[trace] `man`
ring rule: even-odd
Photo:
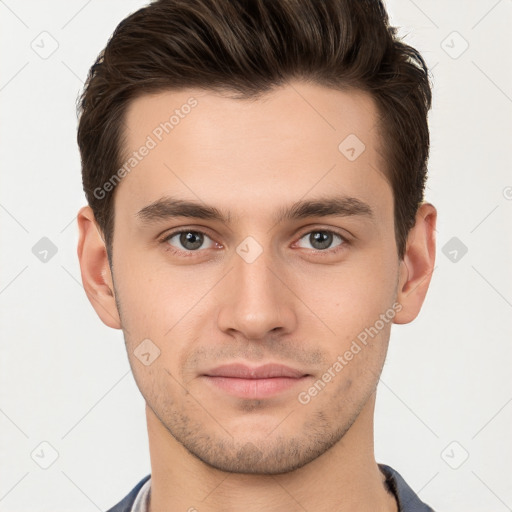
[[[431,94],[425,62],[414,49],[397,40],[380,0],[159,0],[122,20],[90,72],[81,101],[78,136],[88,205],[80,210],[78,253],[85,292],[102,321],[111,328],[122,329],[133,374],[145,401],[152,471],[110,512],[131,511],[429,511],[396,470],[374,461],[373,422],[376,389],[388,347],[391,325],[409,323],[418,315],[428,288],[435,258],[436,209],[423,199],[429,143],[427,120]]]

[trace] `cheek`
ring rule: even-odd
[[[340,392],[347,390],[343,387],[352,382],[366,381],[370,385],[379,374],[386,354],[392,321],[397,311],[393,306],[396,292],[396,280],[394,263],[383,258],[360,257],[357,261],[354,259],[340,265],[339,269],[320,272],[302,281],[297,293],[321,322],[316,319],[309,328],[320,329],[324,333],[322,337],[322,349],[325,353],[327,363],[325,370],[335,374],[329,389],[334,390],[341,385]],[[329,380],[329,374],[324,377]]]
[[[338,268],[330,267],[325,270],[320,269],[309,274],[295,284],[298,296],[303,299],[304,303],[338,335],[354,334],[353,329],[358,327],[363,328],[374,323],[393,303],[396,292],[396,273],[398,269],[397,265],[391,262],[386,262],[381,258],[359,257],[340,263]]]
[[[158,263],[136,254],[130,255],[124,252],[125,256],[114,262],[114,276],[117,298],[121,308],[123,328],[131,332],[150,337],[150,335],[161,337],[172,327],[179,317],[183,304],[187,302],[187,291],[191,288],[184,286],[183,279],[179,274],[170,275],[169,270]]]
[[[212,286],[206,278],[199,277],[190,270],[180,270],[171,272],[169,268],[161,265],[145,263],[139,265],[127,258],[116,266],[114,276],[124,335],[129,358],[133,361],[132,366],[141,378],[147,379],[151,376],[166,379],[166,374],[153,373],[169,371],[181,381],[181,369],[179,365],[180,358],[195,348],[199,340],[198,325],[202,326],[213,314],[208,315],[207,302],[200,300]],[[158,355],[151,367],[151,371],[146,368],[139,368],[138,356],[148,351]],[[149,350],[144,349],[142,343],[146,343]]]

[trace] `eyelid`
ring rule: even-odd
[[[300,241],[307,235],[317,232],[329,233],[340,238],[342,242],[338,245],[322,250],[318,249],[314,249],[304,248],[311,254],[317,255],[328,257],[334,255],[341,251],[346,250],[348,245],[350,245],[351,242],[349,238],[338,231],[333,229],[321,228],[311,228],[304,232],[298,237],[297,241],[292,244],[293,247],[297,246]]]
[[[207,237],[219,248],[223,248],[223,245],[215,241],[205,228],[184,227],[182,226],[165,234],[160,240],[160,242],[166,245],[165,250],[181,255],[190,256],[203,252],[211,248],[192,250],[184,250],[178,249],[167,243],[173,237],[184,232],[191,232],[198,233]],[[316,232],[321,232],[333,234],[341,238],[342,242],[341,244],[332,248],[328,248],[324,250],[316,249],[305,249],[318,255],[319,254],[331,255],[346,248],[351,242],[351,238],[342,233],[338,230],[332,228],[328,228],[311,226],[306,226],[296,240],[292,245],[293,248],[306,235]]]
[[[304,230],[300,232],[297,239],[303,238],[307,234],[314,232],[324,232],[334,234],[342,238],[345,242],[349,243],[353,237],[353,235],[347,231],[343,229],[339,228],[338,229],[330,227],[321,227],[316,226],[310,227],[312,226],[307,226]]]
[[[168,243],[169,240],[177,235],[184,233],[191,232],[200,234],[208,238],[212,241],[214,245],[220,246],[222,249],[222,245],[215,241],[211,235],[203,228],[181,227],[164,234],[160,240],[160,242],[167,245],[166,250],[169,250],[173,252],[185,254],[190,255],[206,250],[202,248],[194,251],[190,250],[185,250],[176,248]]]
[[[155,237],[161,241],[164,241],[169,238],[177,234],[184,232],[196,232],[207,236],[213,238],[214,236],[208,228],[203,226],[199,227],[190,226],[184,225],[186,226],[181,226],[167,230]]]

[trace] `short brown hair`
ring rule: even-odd
[[[120,23],[90,70],[79,104],[78,143],[81,155],[83,185],[87,200],[104,235],[108,253],[111,260],[114,221],[113,190],[99,198],[97,192],[122,165],[123,121],[129,102],[144,94],[192,87],[233,92],[241,98],[254,98],[294,78],[337,89],[357,88],[369,92],[377,103],[386,176],[393,190],[395,235],[399,257],[403,260],[408,232],[414,224],[418,207],[423,200],[429,148],[427,117],[431,104],[431,91],[426,64],[418,51],[398,40],[396,28],[390,26],[385,8],[381,0],[158,0],[130,15]]]

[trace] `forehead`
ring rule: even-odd
[[[198,144],[218,147],[219,138],[222,138],[222,146],[247,144],[252,140],[271,139],[282,144],[287,137],[296,140],[313,136],[335,144],[337,140],[346,135],[355,134],[371,145],[378,112],[374,100],[369,94],[357,89],[337,90],[318,85],[296,82],[275,89],[256,98],[238,99],[227,93],[196,89],[169,91],[140,96],[128,104],[125,119],[126,148],[136,147],[141,140],[141,136],[150,135],[158,142],[172,133],[175,143],[180,141],[180,132],[186,137],[193,129]]]
[[[127,213],[134,212],[162,196],[169,195],[221,204],[225,207],[242,208],[248,215],[251,205],[265,207],[277,202],[292,202],[305,195],[326,194],[335,188],[339,193],[353,196],[357,193],[377,201],[386,202],[390,194],[379,150],[380,138],[376,125],[378,113],[373,99],[366,93],[356,90],[341,91],[310,84],[296,82],[281,87],[256,99],[235,99],[219,92],[190,89],[141,96],[130,103],[126,111],[123,163],[126,172],[116,191],[116,205],[121,202]]]

